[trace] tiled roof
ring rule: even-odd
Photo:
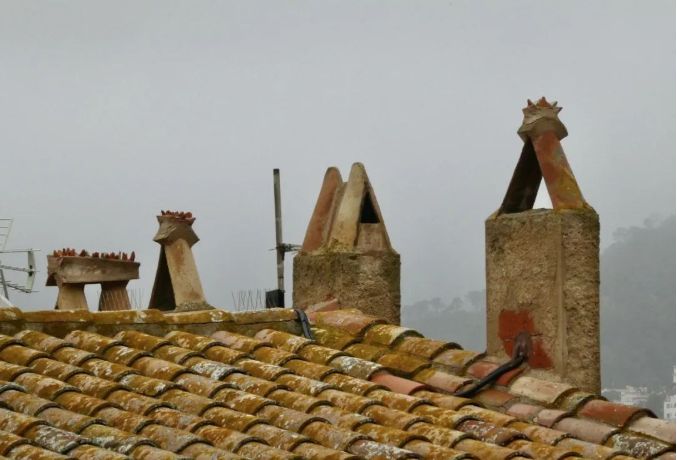
[[[235,314],[219,311],[164,314],[158,311],[21,313],[18,309],[0,309],[0,458],[165,459],[192,458],[210,460],[245,458],[268,460],[306,458],[327,460],[424,458],[429,460],[474,458],[496,460],[516,458],[621,460],[628,457],[674,459],[675,425],[655,419],[646,410],[610,403],[569,386],[542,380],[519,371],[503,378],[497,387],[481,392],[474,400],[455,397],[448,394],[490,372],[497,364],[485,360],[482,354],[461,350],[457,345],[426,339],[411,329],[387,325],[380,320],[347,310],[313,313],[315,342],[299,336],[292,310],[273,310]]]

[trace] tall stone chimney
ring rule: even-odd
[[[343,308],[357,308],[367,314],[382,317],[392,324],[400,324],[400,256],[392,247],[376,197],[364,167],[361,163],[355,163],[352,167],[348,181],[344,183],[339,170],[333,167],[328,169],[300,251],[294,259],[293,280],[293,301],[295,308],[303,308],[333,298],[337,299]]]
[[[555,101],[551,104],[543,98],[534,104],[530,100],[524,111],[524,121],[518,132],[525,143],[501,208],[486,220],[487,348],[489,354],[504,358],[512,355],[515,338],[523,330],[531,337],[532,353],[528,363],[534,373],[550,373],[549,378],[574,384],[584,390],[600,394],[599,279],[599,219],[597,214],[585,201],[568,163],[560,142],[568,133],[558,116],[561,109]],[[532,209],[542,178],[547,186],[553,209]]]
[[[188,311],[209,309],[213,308],[206,301],[192,250],[192,246],[200,240],[192,228],[195,219],[190,212],[181,212],[163,211],[157,217],[160,227],[153,240],[161,245],[159,261],[150,301],[149,308],[164,310]]]

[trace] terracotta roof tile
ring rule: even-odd
[[[553,406],[567,394],[576,391],[575,387],[567,384],[551,382],[530,377],[522,376],[513,381],[510,387],[511,392],[519,396],[525,397],[546,405]]]
[[[10,457],[7,458],[18,459],[30,459],[51,460],[73,459],[73,457],[59,454],[39,447],[27,444],[22,444],[11,448],[6,454]]]
[[[565,385],[535,378],[521,369],[470,399],[449,394],[488,374],[498,366],[475,352],[460,350],[457,345],[431,341],[410,330],[389,325],[354,311],[334,311],[317,313],[316,342],[272,328],[275,322],[295,320],[295,312],[282,310],[244,315],[186,315],[156,313],[111,315],[95,320],[97,314],[80,316],[82,322],[67,321],[79,316],[49,316],[69,323],[66,340],[28,329],[1,341],[7,353],[0,352],[0,377],[22,386],[0,383],[0,405],[38,418],[39,426],[29,433],[35,437],[49,421],[64,433],[61,439],[77,439],[76,444],[52,444],[78,457],[116,460],[131,453],[140,460],[176,460],[182,456],[213,460],[250,456],[258,460],[290,459],[309,454],[315,460],[355,460],[356,454],[372,459],[401,458],[464,458],[499,459],[535,457],[550,460],[561,460],[583,456],[597,460],[623,460],[625,454],[647,459],[674,452],[674,424],[660,422],[645,411],[602,401],[599,396]],[[190,324],[227,324],[228,329],[264,319],[268,329],[251,328],[254,337],[223,331],[210,338],[181,331],[171,332],[164,337],[148,335],[147,331],[166,333],[165,324],[195,330]],[[80,330],[101,323],[115,338]],[[120,332],[127,323],[139,330]],[[410,381],[393,374],[414,375]],[[534,420],[556,429],[533,424]]]
[[[367,437],[355,432],[335,427],[324,421],[312,421],[303,426],[301,431],[304,435],[308,436],[318,442],[323,446],[337,450],[346,450],[357,441],[361,439],[370,439]]]
[[[144,427],[148,425],[161,423],[152,418],[146,417],[114,407],[107,407],[97,411],[96,415],[110,425],[127,432],[133,433],[137,433]]]
[[[73,391],[61,394],[54,399],[58,404],[71,411],[90,416],[94,416],[102,409],[106,407],[118,407],[115,403],[86,395]]]
[[[189,414],[201,415],[212,407],[224,407],[224,404],[207,397],[196,395],[179,390],[170,390],[159,397],[166,403],[170,403],[166,407],[174,407]]]
[[[393,345],[393,348],[398,351],[427,359],[431,359],[435,357],[445,350],[454,349],[461,349],[457,344],[445,342],[414,336],[405,336],[404,338]]]
[[[427,368],[416,373],[412,378],[417,381],[442,390],[446,392],[453,393],[457,391],[465,385],[472,382],[472,380],[467,378],[461,377],[451,374],[432,368]]]
[[[591,442],[597,444],[602,444],[613,434],[617,433],[619,429],[602,424],[580,419],[568,417],[560,420],[554,424],[553,428],[573,435],[582,440]]]
[[[102,355],[110,348],[117,345],[122,345],[122,342],[115,340],[111,338],[88,332],[80,330],[76,330],[69,333],[65,338],[66,341],[75,344],[78,348]]]
[[[315,406],[308,412],[309,414],[323,418],[333,425],[350,430],[354,430],[362,424],[371,422],[373,420],[368,417],[342,409],[328,405]]]
[[[321,381],[334,386],[346,392],[361,395],[366,395],[370,392],[379,389],[385,389],[385,385],[378,384],[372,381],[367,381],[350,376],[337,373],[332,373],[324,377]]]
[[[371,441],[362,439],[355,442],[346,450],[357,455],[360,455],[370,460],[388,460],[421,459],[422,457],[418,454],[406,450],[388,446]]]
[[[387,353],[378,358],[377,362],[382,365],[390,369],[398,371],[405,377],[410,377],[415,375],[425,369],[431,367],[431,363],[427,360],[400,353],[394,352],[392,353]]]
[[[634,432],[648,436],[670,444],[675,444],[676,440],[675,437],[676,435],[674,423],[645,416],[631,422],[628,428]]]
[[[506,392],[490,388],[488,388],[477,393],[474,397],[474,399],[483,405],[493,408],[501,408],[508,405],[510,402],[514,402],[517,400],[517,396]]]
[[[18,436],[23,436],[24,433],[31,428],[38,425],[47,425],[47,422],[33,417],[4,409],[0,409],[0,430],[11,433]]]
[[[526,435],[532,440],[547,444],[554,445],[561,441],[562,439],[571,438],[570,434],[544,427],[522,422],[514,422],[507,425],[507,426],[514,430],[520,431]]]
[[[167,334],[165,338],[182,347],[203,353],[204,352],[211,347],[217,346],[222,347],[221,342],[207,337],[197,335],[182,331],[174,331]]]
[[[432,362],[438,365],[447,367],[450,370],[457,372],[464,372],[467,367],[474,362],[484,356],[484,353],[466,350],[450,349],[442,352],[433,358]]]
[[[415,381],[399,377],[383,372],[372,375],[370,380],[374,383],[381,385],[393,392],[408,395],[424,389],[430,388],[426,384],[419,381]]]
[[[194,444],[209,444],[199,437],[191,433],[157,424],[151,424],[142,428],[139,434],[147,437],[153,440],[160,447],[171,452],[180,453],[188,446]]]
[[[259,443],[265,443],[264,439],[250,435],[246,435],[233,430],[227,429],[222,427],[205,425],[197,428],[194,432],[197,435],[208,440],[215,446],[236,453],[239,448],[248,443],[254,442]]]
[[[281,366],[285,363],[291,360],[299,358],[298,355],[282,350],[270,347],[260,347],[252,352],[252,356],[256,359],[260,361],[279,366]]]
[[[169,345],[160,346],[160,347],[152,353],[159,358],[178,364],[183,365],[185,362],[187,360],[194,357],[204,357],[201,353],[194,351],[175,346]]]
[[[274,425],[280,428],[297,433],[301,433],[314,439],[316,438],[308,433],[303,432],[305,427],[312,423],[317,422],[328,425],[323,419],[313,416],[294,411],[278,406],[269,405],[262,408],[257,415]]]
[[[353,377],[365,380],[370,380],[372,376],[385,370],[384,366],[362,359],[350,356],[338,356],[330,361],[330,366]]]
[[[255,338],[265,343],[269,343],[282,350],[292,353],[298,353],[303,348],[314,343],[315,342],[306,338],[283,332],[272,329],[264,329],[256,333]]]
[[[27,366],[36,359],[49,356],[48,354],[41,352],[19,345],[10,345],[3,348],[0,352],[0,360],[19,365]]]
[[[209,398],[211,398],[221,390],[234,387],[233,384],[227,382],[217,381],[198,375],[185,373],[187,374],[182,374],[175,379],[175,383],[178,384],[187,391],[191,393]]]
[[[327,383],[292,374],[286,374],[279,377],[274,381],[277,383],[293,389],[294,391],[313,396],[315,396],[327,389],[336,388],[333,384]],[[330,374],[333,375],[340,375],[338,374]]]
[[[90,374],[82,368],[65,363],[58,362],[52,359],[41,358],[31,362],[30,367],[37,373],[52,377],[56,379],[65,381],[74,376],[80,374]]]
[[[329,348],[337,350],[342,350],[354,343],[359,343],[360,339],[339,329],[326,328],[313,328],[312,330],[317,343]]]
[[[57,360],[71,364],[77,366],[83,366],[86,361],[93,359],[97,359],[101,357],[94,353],[87,352],[76,348],[64,347],[52,352],[52,354]]]
[[[75,345],[64,340],[63,340],[38,331],[29,330],[25,330],[16,334],[15,337],[19,341],[36,350],[42,351],[50,354],[62,347],[71,347]]]
[[[120,364],[112,363],[103,359],[99,359],[95,354],[94,356],[80,364],[79,366],[96,376],[100,378],[120,381],[131,374],[139,374],[136,370]],[[62,349],[57,352],[58,354],[67,349]],[[72,363],[73,361],[67,359],[63,359]],[[62,359],[55,355],[58,359]]]
[[[181,388],[178,384],[166,381],[148,377],[134,373],[128,373],[118,379],[119,383],[142,395],[153,397],[158,397],[170,390]],[[189,374],[181,374],[181,378],[183,376]]]
[[[644,437],[623,433],[618,433],[609,436],[604,445],[623,452],[631,456],[639,458],[647,458],[657,456],[674,449],[674,447]]]
[[[390,324],[377,324],[367,329],[362,340],[367,343],[382,345],[388,347],[392,346],[397,343],[408,337],[415,337],[422,338],[422,335],[416,331],[405,327],[389,325]]]
[[[33,373],[24,373],[17,376],[13,381],[37,396],[53,401],[59,396],[65,393],[77,391],[74,387],[58,380]]]
[[[522,403],[512,404],[506,411],[506,414],[517,418],[521,420],[530,422],[534,420],[537,415],[543,410],[543,407]]]
[[[317,345],[312,345],[312,344],[302,348],[302,349],[298,351],[298,355],[302,358],[309,361],[325,365],[338,356],[347,356],[348,354],[344,352],[326,347]]]
[[[372,405],[365,408],[362,413],[366,416],[371,418],[384,426],[397,428],[397,429],[406,431],[410,426],[426,420],[424,418],[386,407],[376,405]]]
[[[596,460],[603,460],[618,459],[618,455],[622,452],[610,448],[572,438],[564,438],[556,445],[559,447],[567,448],[566,449],[580,454],[584,457]]]
[[[541,410],[533,420],[537,424],[550,428],[562,419],[572,415],[568,412],[559,410],[551,409],[545,409]]]
[[[118,364],[133,367],[136,362],[141,359],[148,359],[146,360],[154,359],[151,353],[121,345],[117,345],[107,349],[103,355],[105,359]]]
[[[382,324],[386,324],[385,320],[367,316],[356,310],[337,310],[335,311],[317,313],[315,316],[315,323],[319,326],[326,327],[330,327],[342,330],[354,336],[361,336],[364,331],[373,325]]]
[[[39,418],[43,419],[62,429],[80,434],[83,429],[93,424],[105,424],[105,422],[101,419],[91,417],[63,409],[59,408],[49,408],[39,412]]]
[[[432,444],[431,443],[417,440],[412,440],[401,447],[419,454],[427,460],[445,460],[447,459],[452,460],[471,459],[475,457],[465,452],[458,451],[453,449]]]
[[[13,410],[30,416],[35,416],[41,412],[49,408],[60,407],[58,404],[23,392],[25,390],[18,391],[9,389],[9,391],[2,391],[0,394],[0,401]]]
[[[356,431],[386,445],[394,447],[404,448],[405,445],[415,440],[424,441],[428,440],[423,436],[397,429],[375,423],[368,423],[359,426]]]
[[[30,444],[29,440],[5,431],[0,431],[0,455],[5,455],[11,451],[15,447],[21,445]]]
[[[356,343],[346,347],[344,351],[348,354],[353,356],[359,358],[370,361],[375,361],[390,350],[386,347],[377,345],[373,345],[362,343]]]
[[[253,338],[230,332],[224,331],[219,331],[211,335],[213,339],[218,341],[228,347],[246,353],[251,353],[257,349],[257,348],[270,346],[271,345]]]
[[[130,412],[144,415],[159,407],[170,407],[172,406],[163,401],[153,398],[133,393],[126,391],[120,390],[112,393],[107,397],[107,401],[116,405]]]
[[[479,403],[471,399],[465,398],[442,394],[424,390],[415,393],[415,396],[420,398],[427,399],[433,402],[438,406],[453,410],[457,410],[466,405],[478,405]]]
[[[322,406],[331,405],[328,401],[319,399],[306,395],[290,391],[286,386],[284,389],[276,389],[271,392],[267,392],[266,396],[272,400],[278,402],[285,407],[301,412],[308,413],[318,406]]]
[[[128,347],[135,348],[153,353],[155,353],[158,349],[167,345],[171,345],[174,343],[170,340],[142,333],[138,331],[130,330],[126,330],[118,333],[114,338],[119,344],[124,345]]]
[[[247,432],[252,427],[259,424],[268,424],[268,422],[254,416],[235,411],[231,409],[222,407],[209,407],[200,415],[206,419],[212,421],[218,425],[231,428],[241,432]]]
[[[263,439],[270,445],[279,449],[286,450],[292,452],[301,444],[312,442],[308,437],[300,434],[287,431],[281,429],[270,425],[260,423],[254,425],[246,430],[246,434]],[[327,454],[326,450],[324,453]]]

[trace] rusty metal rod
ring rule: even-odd
[[[283,242],[282,223],[281,195],[280,184],[280,170],[276,168],[273,170],[274,180],[275,221],[276,239],[277,267],[277,273],[279,296],[279,303],[278,307],[284,308],[285,304],[284,299],[284,292],[285,288],[284,283],[284,259],[285,251]]]

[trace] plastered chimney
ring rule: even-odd
[[[580,388],[596,394],[600,393],[599,284],[599,219],[597,213],[585,201],[568,163],[560,142],[568,133],[558,116],[561,108],[543,98],[534,104],[530,100],[524,111],[524,121],[518,132],[525,144],[501,208],[486,220],[487,348],[489,354],[504,358],[512,355],[515,337],[525,330],[532,339],[532,352],[528,363],[534,373],[549,373],[549,378],[574,384]],[[542,179],[546,185],[553,209],[532,209]]]

